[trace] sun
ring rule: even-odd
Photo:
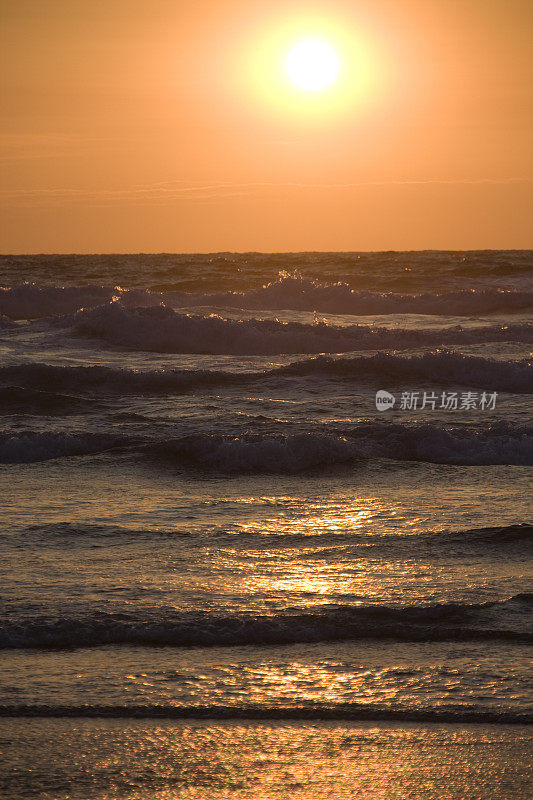
[[[328,42],[318,39],[308,39],[299,42],[292,47],[286,59],[286,71],[290,80],[297,88],[310,92],[315,92],[323,90],[332,84],[338,76],[340,68],[339,59],[334,49]]]

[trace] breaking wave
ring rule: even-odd
[[[337,326],[324,323],[310,324],[261,320],[238,320],[225,319],[214,314],[206,317],[180,314],[165,306],[142,308],[128,308],[118,301],[89,310],[82,310],[70,317],[60,318],[55,324],[70,329],[74,335],[100,339],[112,346],[142,351],[173,353],[260,355],[311,353],[338,353],[359,350],[390,348],[413,348],[497,341],[533,341],[533,325],[524,324],[479,326],[474,328],[452,327],[440,330],[420,329],[389,329],[366,325]]]
[[[282,436],[253,434],[227,438],[223,435],[193,434],[152,446],[152,452],[176,462],[191,461],[202,467],[226,473],[258,472],[289,473],[377,458],[461,465],[493,465],[498,464],[533,465],[533,434],[529,428],[500,424],[481,429],[461,428],[445,428],[434,425],[406,425],[389,423],[360,423],[344,430],[343,435],[300,433]]]
[[[208,295],[169,293],[163,297],[169,305],[216,305],[249,309],[289,309],[303,311],[316,311],[335,314],[397,314],[402,313],[459,315],[489,313],[501,310],[516,310],[525,308],[533,304],[533,293],[496,289],[465,289],[441,294],[427,293],[413,295],[354,290],[346,283],[324,283],[298,274],[281,271],[278,279],[260,288],[245,292],[229,292]]]
[[[300,433],[286,436],[269,436],[255,435],[236,437],[229,437],[205,434],[194,434],[155,445],[151,451],[171,461],[184,462],[190,461],[206,469],[229,473],[265,472],[287,474],[300,472],[319,467],[327,467],[353,461],[361,457],[358,453],[355,445],[343,437],[324,434]]]
[[[240,615],[219,615],[206,612],[179,612],[172,608],[145,609],[143,617],[137,617],[127,610],[116,612],[100,610],[70,617],[56,615],[31,617],[14,622],[4,621],[0,624],[0,648],[81,648],[114,645],[197,647],[257,645],[281,645],[302,642],[335,641],[365,639],[392,639],[404,641],[427,641],[497,639],[516,641],[531,641],[531,633],[514,627],[531,608],[533,595],[521,594],[505,600],[473,604],[454,602],[424,605],[391,606],[382,604],[354,606],[321,606],[309,611],[281,612],[266,616]]]
[[[529,359],[507,362],[466,355],[446,350],[441,350],[417,356],[405,356],[381,353],[368,357],[348,357],[342,358],[320,357],[297,362],[277,369],[276,374],[289,376],[323,375],[343,379],[355,379],[363,377],[378,377],[389,385],[398,381],[427,380],[440,384],[454,384],[510,392],[521,392],[528,393],[533,391],[533,361]]]
[[[118,449],[139,453],[150,459],[158,459],[182,468],[193,466],[227,474],[256,472],[287,474],[360,462],[376,458],[458,465],[533,465],[533,432],[527,427],[502,423],[476,428],[468,427],[443,427],[432,424],[356,423],[343,428],[332,424],[332,432],[301,432],[289,434],[265,433],[245,433],[238,435],[195,433],[173,436],[167,431],[164,439],[146,437],[134,439],[124,436],[51,432],[24,432],[0,435],[0,463],[29,463],[70,456],[82,456]]]
[[[31,283],[27,283],[13,288],[0,288],[0,312],[13,320],[18,319],[32,319],[73,313],[84,307],[90,308],[110,301],[116,293],[111,287],[92,286],[74,287],[61,287],[47,286],[41,287]]]
[[[533,305],[533,292],[491,288],[467,289],[438,293],[405,294],[357,290],[342,282],[326,283],[306,277],[296,272],[280,271],[278,279],[258,288],[239,292],[195,293],[179,291],[158,292],[141,289],[125,289],[115,286],[102,286],[92,285],[73,287],[44,286],[28,283],[11,288],[0,288],[0,312],[13,319],[31,319],[73,313],[82,308],[91,308],[110,301],[114,297],[120,298],[125,305],[132,307],[165,305],[173,307],[214,306],[255,310],[279,310],[283,309],[351,315],[416,313],[420,314],[471,315],[524,309]]]

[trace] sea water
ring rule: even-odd
[[[525,766],[530,721],[531,561],[531,433],[532,252],[475,252],[61,256],[3,256],[0,265],[0,459],[1,519],[0,714],[5,763],[3,790],[6,798],[203,797],[527,797]],[[393,396],[393,406],[377,409],[377,391]]]

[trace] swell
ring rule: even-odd
[[[382,353],[369,357],[337,358],[319,357],[294,363],[276,370],[277,375],[323,375],[337,378],[352,379],[360,377],[378,377],[391,383],[400,380],[428,380],[436,383],[447,384],[451,383],[510,392],[533,392],[533,361],[529,359],[519,361],[505,362],[473,356],[468,356],[446,350],[441,350],[411,357]]]
[[[336,353],[370,349],[431,347],[499,341],[533,342],[533,324],[485,325],[469,328],[456,326],[438,330],[430,329],[389,329],[366,325],[335,326],[324,323],[310,324],[264,320],[231,320],[216,315],[198,316],[179,313],[166,306],[128,308],[118,301],[90,309],[82,309],[73,315],[57,319],[54,324],[59,328],[67,328],[72,335],[101,340],[111,346],[130,350],[165,353],[186,353],[220,355],[265,355],[311,353]]]
[[[103,452],[126,442],[115,436],[103,434],[52,432],[46,431],[18,431],[11,433],[0,433],[0,464],[14,464],[31,463],[72,456],[83,456]]]
[[[40,705],[20,704],[0,705],[0,717],[45,718],[98,718],[121,719],[166,719],[259,720],[263,721],[278,720],[398,721],[413,722],[499,724],[504,725],[530,725],[533,721],[533,717],[530,713],[501,710],[438,710],[427,708],[376,707],[370,704],[347,703],[327,705],[322,703],[316,703],[311,706],[264,706],[243,704],[239,706],[209,705],[167,705],[163,704],[127,705]]]
[[[297,272],[281,271],[277,280],[247,291],[228,291],[209,293],[178,291],[151,291],[137,288],[128,290],[115,286],[88,285],[84,286],[40,286],[30,283],[10,288],[0,288],[0,313],[12,319],[32,319],[73,313],[82,308],[92,308],[118,297],[127,306],[156,306],[162,303],[171,307],[213,306],[255,310],[278,310],[282,309],[352,315],[413,313],[418,314],[472,315],[504,311],[518,311],[533,305],[533,292],[497,288],[466,289],[437,293],[402,294],[393,292],[379,292],[353,289],[345,282],[329,283],[306,277]]]
[[[81,413],[87,410],[91,407],[89,399],[38,389],[9,385],[0,387],[0,414],[60,415],[66,414]]]
[[[266,548],[270,551],[298,547],[302,558],[308,553],[324,558],[331,552],[334,557],[367,557],[377,553],[412,553],[414,549],[425,557],[462,557],[467,553],[493,558],[495,553],[501,558],[529,555],[533,537],[533,525],[525,523],[450,531],[435,531],[415,533],[393,533],[377,534],[370,528],[367,532],[345,531],[273,533],[269,530],[239,530],[217,531],[207,537],[214,545],[238,547],[245,552],[248,546],[253,549]],[[111,546],[115,544],[135,544],[141,541],[153,542],[160,540],[179,541],[191,548],[205,544],[206,536],[185,530],[133,528],[116,525],[61,521],[27,526],[15,535],[3,534],[3,542],[22,548],[29,542],[36,543],[40,546],[58,549],[84,548],[96,542]]]
[[[359,291],[342,282],[325,283],[305,277],[298,273],[281,271],[278,279],[260,288],[245,292],[228,292],[208,295],[177,293],[168,293],[163,297],[169,305],[210,305],[254,309],[290,309],[302,311],[316,311],[335,314],[394,314],[405,313],[428,314],[451,314],[455,315],[489,313],[500,310],[520,310],[533,304],[533,293],[499,289],[465,289],[443,293],[402,294],[387,292]]]
[[[184,468],[194,467],[226,474],[258,473],[291,474],[313,469],[352,465],[376,458],[460,465],[533,465],[533,433],[529,427],[502,422],[480,427],[445,427],[429,424],[376,423],[358,423],[340,430],[334,426],[331,433],[298,432],[293,434],[261,433],[224,434],[188,433],[173,437],[168,432],[164,439],[100,434],[78,434],[31,431],[0,434],[0,464],[24,463],[119,450],[142,455],[163,464]]]
[[[388,423],[359,423],[344,430],[343,435],[307,433],[285,435],[265,434],[248,434],[230,437],[220,435],[190,434],[180,438],[155,444],[150,449],[153,454],[173,463],[189,462],[208,469],[227,473],[266,472],[284,474],[297,473],[305,470],[351,464],[377,458],[461,465],[480,465],[503,464],[526,465],[533,464],[533,432],[528,428],[501,423],[477,429],[467,428],[446,428],[435,425],[407,425]]]
[[[398,381],[426,380],[441,385],[457,384],[468,387],[506,392],[533,393],[533,362],[530,358],[519,361],[500,361],[443,350],[416,356],[406,356],[380,353],[376,355],[337,358],[321,356],[294,362],[286,366],[258,371],[238,372],[211,370],[185,370],[167,369],[142,371],[99,366],[57,366],[35,363],[24,363],[0,368],[0,386],[7,388],[25,387],[30,390],[48,392],[52,385],[57,392],[106,392],[122,394],[171,394],[214,386],[236,386],[274,378],[309,379],[334,377],[346,381],[366,381],[379,378],[381,384],[389,386]]]
[[[126,609],[117,613],[101,611],[75,616],[30,617],[12,622],[5,620],[0,624],[0,649],[55,648],[83,648],[110,645],[132,645],[156,647],[221,647],[252,645],[279,645],[308,642],[377,639],[404,641],[445,641],[496,640],[528,642],[532,639],[532,632],[515,627],[531,608],[533,595],[521,594],[507,599],[476,604],[456,603],[396,607],[384,605],[320,607],[315,611],[277,613],[268,616],[236,615],[219,615],[206,612],[180,613],[171,608],[152,611],[147,609],[144,617],[136,617]]]

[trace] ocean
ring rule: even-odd
[[[87,798],[304,798],[520,799],[529,796],[528,750],[531,746],[531,536],[533,251],[427,251],[374,253],[59,255],[1,256],[0,261],[0,519],[0,749],[3,761],[0,794],[9,800]]]

